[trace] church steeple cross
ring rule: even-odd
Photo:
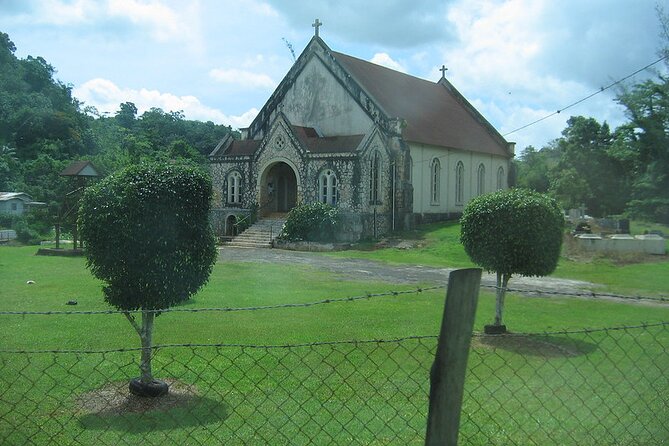
[[[442,72],[442,77],[440,78],[445,79],[445,74],[448,69],[448,68],[445,67],[445,65],[441,65],[443,66],[438,70]]]
[[[319,21],[318,17],[312,25],[315,29],[315,36],[318,37],[319,37],[319,27],[323,25],[323,23]]]

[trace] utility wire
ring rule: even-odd
[[[666,59],[669,55],[665,55],[657,60],[630,74],[612,83],[605,87],[603,87],[587,96],[568,105],[550,114],[502,135],[505,137],[509,135],[534,125],[560,113],[581,103],[613,87],[619,84],[641,72],[646,70],[651,67]]]

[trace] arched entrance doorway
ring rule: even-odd
[[[261,214],[266,215],[272,213],[286,213],[296,206],[298,199],[298,195],[297,178],[295,172],[291,166],[284,162],[276,162],[266,168],[261,178],[260,191],[260,204],[262,209]]]
[[[231,215],[227,217],[225,227],[225,235],[228,236],[233,236],[237,235],[235,232],[235,226],[237,222],[237,219],[235,215]]]

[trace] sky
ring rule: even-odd
[[[608,89],[582,103],[517,132],[513,130],[547,116],[660,59],[658,51],[665,43],[654,0],[195,0],[0,0],[0,32],[7,33],[17,48],[17,57],[41,56],[57,70],[56,78],[72,87],[74,96],[87,106],[93,106],[101,113],[115,114],[121,102],[133,102],[141,113],[152,107],[183,112],[186,118],[240,127],[247,127],[293,64],[293,51],[298,57],[315,33],[312,24],[317,17],[323,23],[319,35],[331,49],[435,82],[440,79],[440,66],[447,66],[446,77],[508,141],[516,141],[518,153],[530,144],[539,149],[560,136],[568,118],[574,115],[590,116],[615,128],[626,121],[624,110],[615,100],[619,87]],[[627,80],[630,85],[667,70],[661,62]]]

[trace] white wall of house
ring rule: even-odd
[[[412,143],[410,147],[412,162],[412,181],[414,194],[413,201],[413,212],[423,214],[461,213],[468,202],[480,193],[478,181],[479,166],[484,166],[483,185],[483,194],[498,190],[498,176],[499,168],[503,169],[501,185],[502,190],[508,188],[508,180],[509,164],[508,159],[493,155]],[[460,161],[464,168],[462,200],[457,200],[456,193],[456,168]],[[432,166],[435,159],[439,160],[438,197],[435,201],[432,192]]]
[[[18,198],[13,198],[15,199],[11,199],[4,201],[0,201],[0,213],[4,213],[16,215],[22,215],[26,208],[24,201]]]

